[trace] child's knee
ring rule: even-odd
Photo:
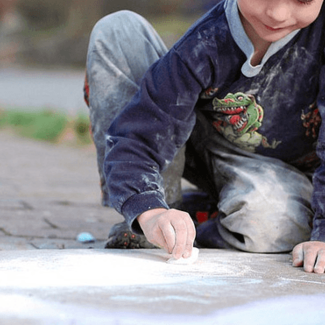
[[[100,19],[95,25],[92,32],[92,37],[96,37],[97,35],[101,36],[105,35],[106,37],[115,33],[117,36],[121,36],[128,31],[132,32],[140,26],[146,23],[145,19],[137,13],[127,10],[122,10],[108,15]]]
[[[89,56],[92,53],[105,53],[107,54],[117,52],[117,54],[126,52],[137,53],[139,48],[145,39],[148,32],[152,30],[152,26],[140,15],[131,11],[123,10],[108,15],[100,19],[95,25],[91,33],[88,51]]]
[[[219,226],[222,237],[231,245],[239,249],[244,251],[264,253],[277,253],[290,251],[298,243],[308,240],[310,236],[311,228],[310,224],[313,214],[312,210],[294,197],[284,197],[282,202],[277,202],[279,198],[275,200],[264,200],[260,203],[255,196],[256,202],[252,204],[248,202],[241,202],[238,206],[238,210],[233,210],[230,214],[221,216]]]

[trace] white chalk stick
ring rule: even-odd
[[[172,257],[167,260],[167,263],[170,264],[184,265],[188,265],[192,264],[198,259],[199,249],[195,247],[193,247],[191,256],[189,258],[185,258],[181,257],[180,259],[176,259]]]

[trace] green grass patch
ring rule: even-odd
[[[89,132],[89,121],[87,116],[80,115],[73,119],[62,112],[58,112],[49,110],[44,110],[38,111],[34,110],[28,111],[20,109],[12,109],[0,112],[0,128],[9,128],[13,130],[21,136],[44,141],[53,142],[59,141],[64,135],[68,129],[72,129],[73,136],[77,139],[78,143],[87,144],[91,143],[91,138]]]

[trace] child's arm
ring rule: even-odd
[[[298,266],[303,266],[305,271],[310,273],[313,272],[323,274],[325,270],[325,243],[318,241],[308,241],[310,242],[305,242],[298,245],[294,248],[293,253],[293,266],[300,267]]]
[[[168,253],[172,254],[175,259],[179,259],[181,257],[187,258],[191,256],[194,241],[196,232],[193,222],[190,216],[185,212],[173,209],[168,210],[162,208],[158,208],[142,213],[137,219],[148,241],[159,247],[164,248]]]

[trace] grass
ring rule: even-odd
[[[21,136],[43,141],[54,143],[68,141],[80,144],[91,144],[91,138],[89,130],[89,121],[87,116],[83,115],[79,115],[74,118],[72,118],[63,113],[49,110],[32,110],[28,111],[21,109],[11,109],[0,112],[0,129],[8,128],[12,130],[16,133]]]

